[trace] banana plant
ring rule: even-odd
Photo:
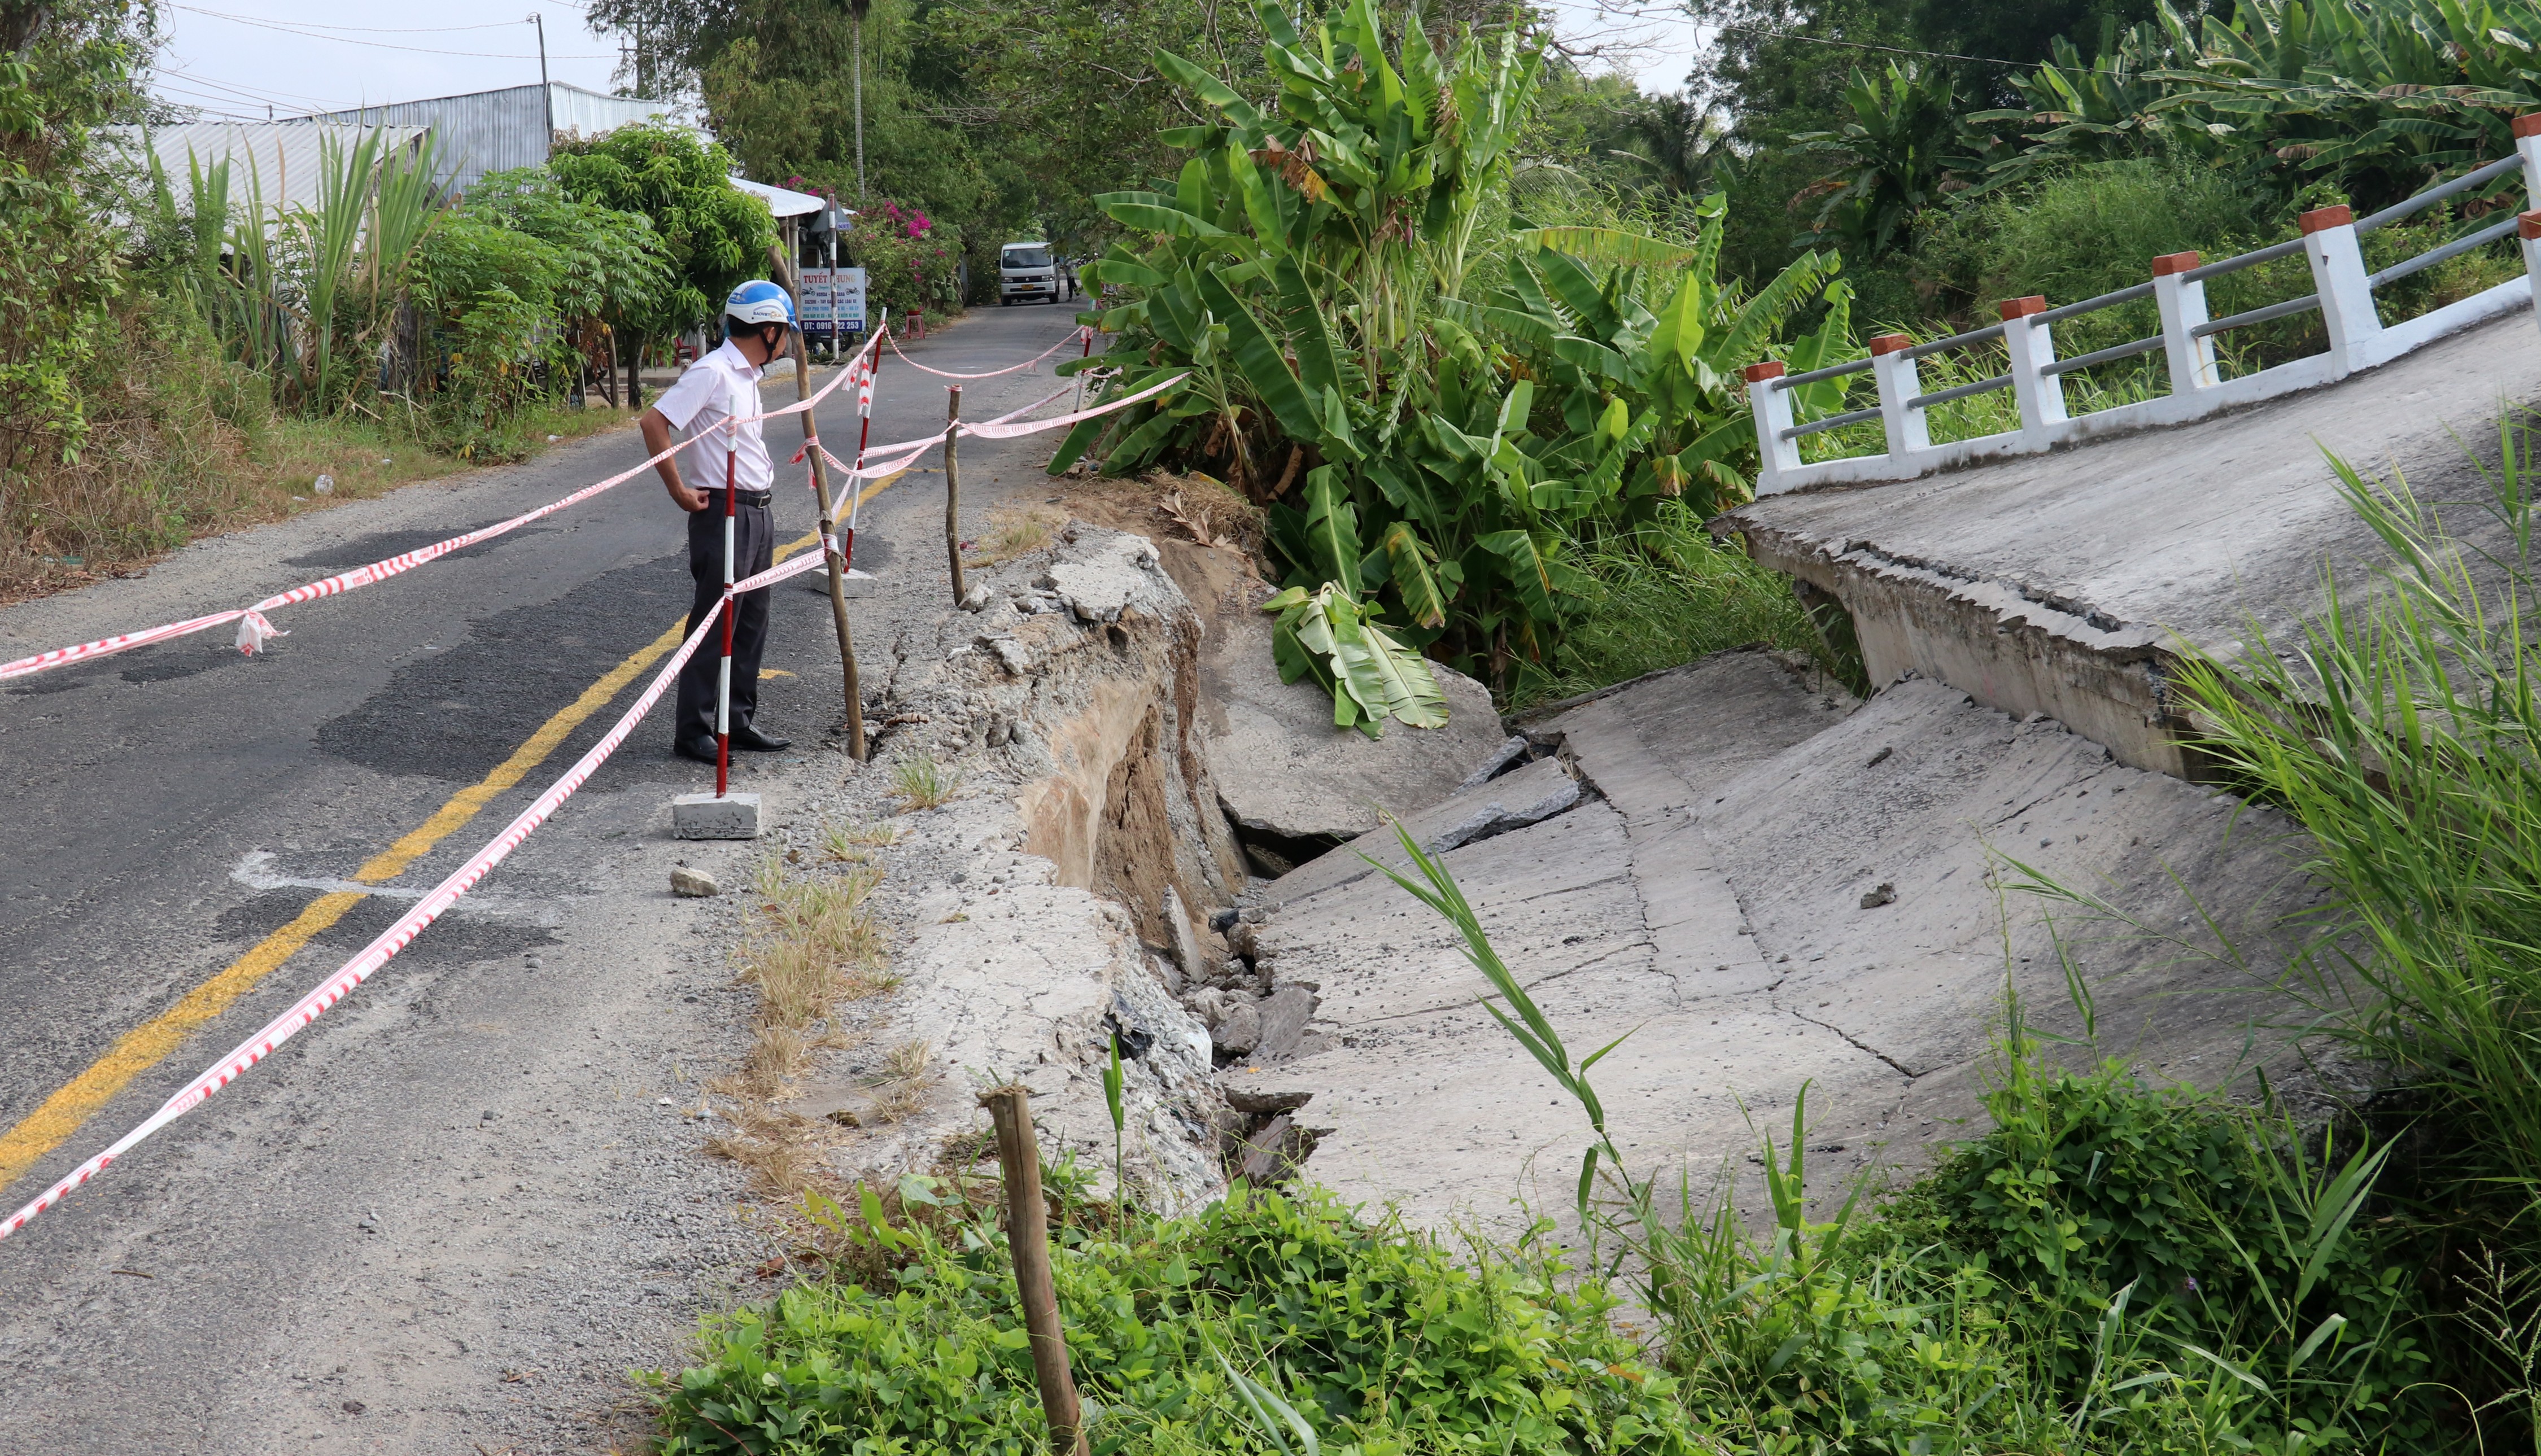
[[[1852,117],[1834,130],[1800,133],[1791,138],[1799,150],[1828,155],[1837,171],[1803,190],[1799,197],[1820,199],[1811,230],[1794,241],[1795,248],[1836,241],[1859,259],[1872,259],[1905,247],[1912,222],[1945,200],[1945,186],[1959,180],[1956,78],[1947,70],[1892,61],[1880,77],[1853,70],[1843,98]]]
[[[1419,725],[1433,714],[1425,654],[1514,691],[1549,660],[1583,580],[1572,560],[1579,543],[1630,530],[1671,495],[1718,506],[1743,497],[1752,438],[1735,370],[1771,350],[1785,320],[1826,299],[1835,335],[1847,330],[1832,255],[1809,255],[1750,298],[1717,281],[1721,200],[1706,201],[1692,239],[1655,239],[1605,228],[1531,228],[1507,210],[1512,150],[1534,103],[1541,47],[1516,30],[1463,37],[1443,55],[1412,13],[1391,41],[1373,0],[1352,0],[1307,36],[1273,4],[1259,6],[1276,96],[1261,105],[1170,53],[1155,62],[1213,115],[1170,136],[1194,152],[1175,180],[1097,199],[1127,234],[1085,273],[1111,300],[1094,320],[1115,341],[1087,366],[1113,371],[1110,389],[1133,390],[1188,371],[1187,387],[1120,418],[1084,422],[1059,448],[1053,472],[1093,452],[1111,473],[1132,473],[1165,457],[1223,475],[1265,505],[1270,549],[1283,573],[1278,638],[1283,674],[1312,677],[1335,693],[1336,722],[1373,732],[1389,717]]]

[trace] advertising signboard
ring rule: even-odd
[[[861,331],[865,328],[865,270],[861,268],[813,266],[801,269],[799,308],[804,331],[808,336],[823,337]]]

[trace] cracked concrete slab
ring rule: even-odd
[[[1782,1133],[1805,1085],[1816,1194],[1841,1199],[1845,1174],[1877,1162],[1913,1168],[1976,1115],[2006,983],[2021,991],[2031,1023],[2069,1037],[2082,1030],[2058,954],[2059,939],[2094,997],[2100,1046],[2163,1076],[2215,1084],[2263,1063],[2285,1085],[2303,1080],[2286,1044],[2250,1032],[2283,1009],[2266,983],[2282,952],[2274,927],[2312,893],[2294,870],[2300,844],[2284,819],[2162,775],[2129,768],[2049,719],[2018,723],[1935,683],[1908,682],[1865,704],[1769,652],[1722,654],[1580,703],[1529,727],[1599,792],[1565,812],[1443,855],[1496,946],[1577,1056],[1626,1035],[1593,1075],[1620,1141],[1643,1168],[1753,1175],[1746,1158],[1767,1131]],[[1244,1092],[1312,1091],[1312,1121],[1331,1126],[1311,1165],[1319,1180],[1434,1224],[1461,1215],[1498,1223],[1511,1197],[1556,1213],[1565,1204],[1587,1132],[1581,1112],[1478,1003],[1488,987],[1446,923],[1382,877],[1370,875],[1271,903],[1254,936],[1274,981],[1316,984],[1323,1007],[1294,1060],[1238,1068],[1229,1081]],[[2039,899],[2011,891],[2014,858],[2177,937],[2155,941],[2069,908],[2052,933]],[[2196,956],[2192,896],[2257,959],[2255,976]],[[1864,893],[1885,886],[1893,898],[1863,910]]]

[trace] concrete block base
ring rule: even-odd
[[[678,796],[672,804],[673,833],[680,838],[747,839],[761,835],[761,797],[753,793],[731,793],[719,798],[711,793],[695,793]]]

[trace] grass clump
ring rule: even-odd
[[[953,798],[960,782],[960,775],[948,769],[931,756],[917,755],[898,761],[893,769],[893,794],[900,802],[904,813],[937,808]]]
[[[1333,1456],[1483,1451],[1512,1456],[1591,1451],[1675,1456],[1705,1451],[1675,1398],[1675,1382],[1613,1329],[1611,1300],[1594,1280],[1566,1288],[1554,1270],[1481,1250],[1456,1250],[1389,1220],[1363,1221],[1321,1191],[1288,1196],[1238,1187],[1194,1218],[1135,1217],[1120,1237],[1089,1207],[1060,1220],[1052,1265],[1096,1456],[1274,1451],[1217,1356],[1302,1413]],[[868,1250],[869,1276],[807,1281],[762,1307],[708,1320],[702,1363],[657,1382],[669,1456],[749,1451],[897,1451],[911,1456],[1024,1456],[1047,1445],[1023,1320],[993,1202],[971,1203],[933,1180],[910,1179],[898,1192],[924,1201],[896,1223],[869,1191],[860,1210],[809,1200],[813,1211]]]
[[[885,821],[852,820],[844,825],[823,824],[818,832],[821,847],[833,860],[861,864],[870,859],[873,850],[897,843],[900,828]]]
[[[740,978],[760,992],[752,1040],[739,1073],[716,1088],[741,1100],[762,1127],[737,1119],[737,1133],[709,1149],[748,1163],[762,1161],[749,1145],[754,1141],[794,1142],[791,1136],[772,1136],[770,1120],[782,1118],[765,1105],[779,1096],[815,1051],[844,1044],[831,1019],[837,1002],[880,994],[898,983],[883,971],[883,933],[866,903],[883,876],[880,868],[861,864],[841,875],[788,876],[780,859],[771,858],[761,865],[756,888],[763,898],[761,918],[742,946]]]

